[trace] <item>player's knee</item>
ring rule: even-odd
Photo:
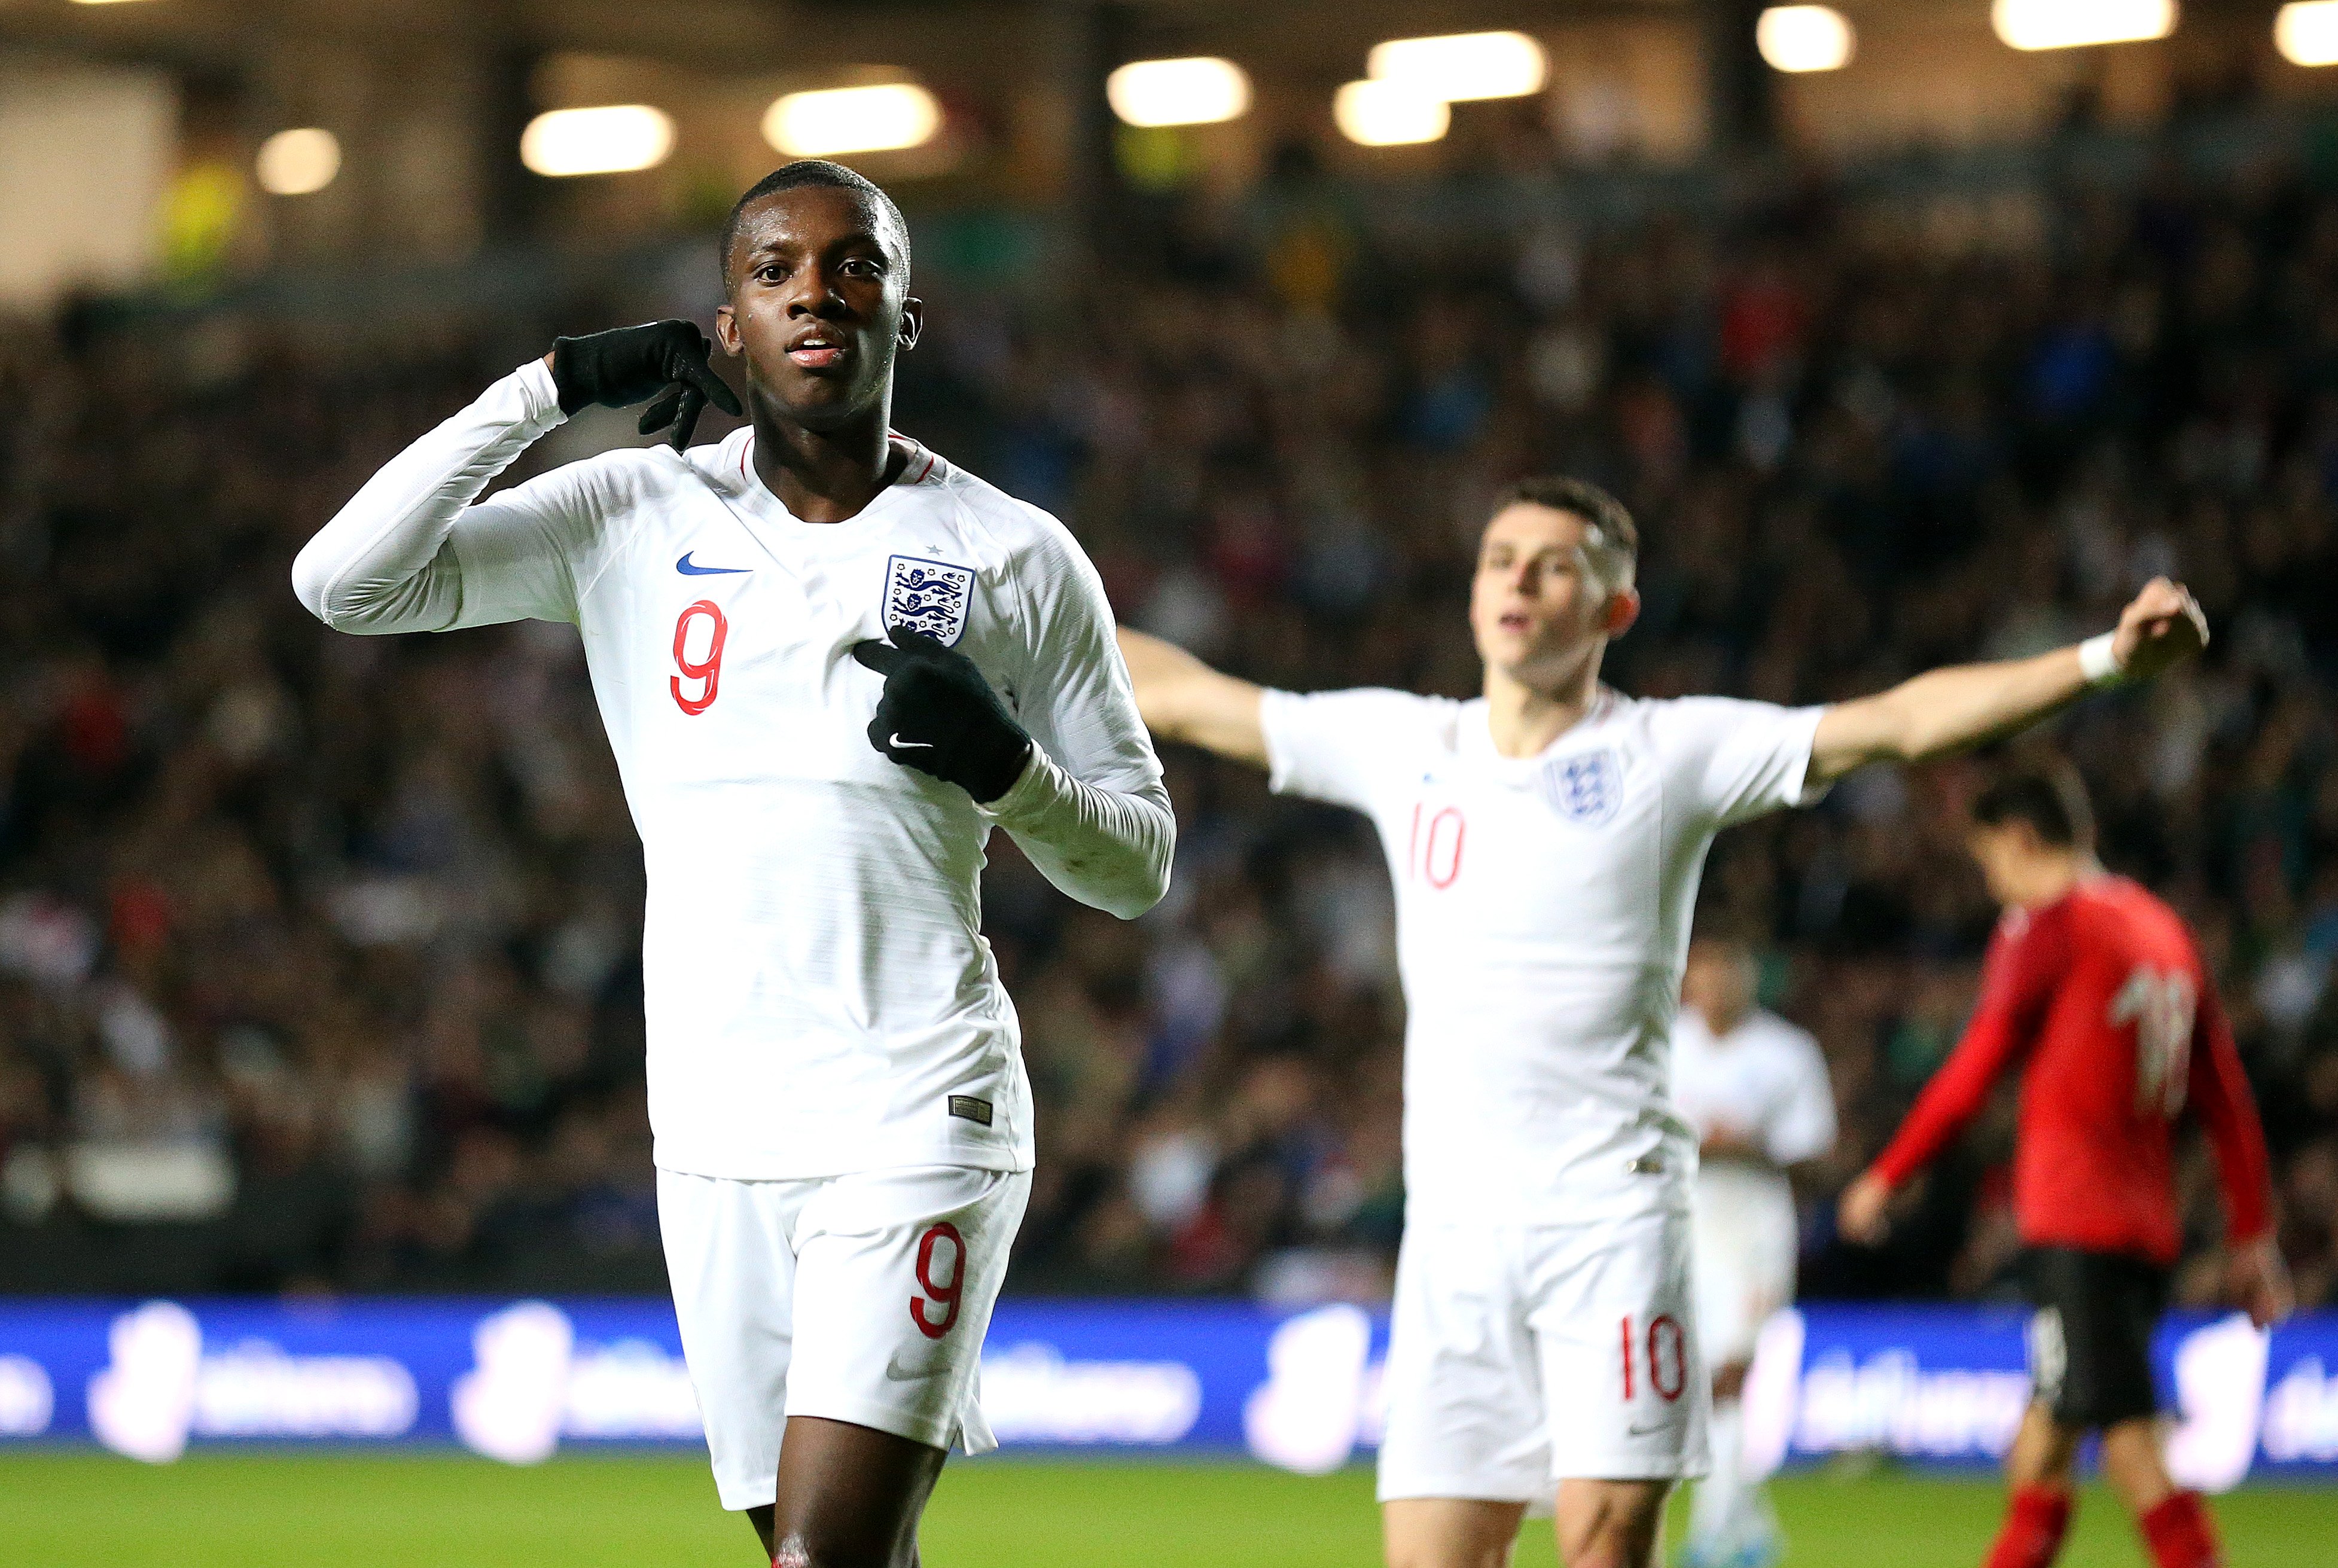
[[[898,1550],[867,1542],[824,1539],[813,1532],[793,1531],[778,1543],[772,1557],[773,1568],[913,1568],[916,1559],[914,1543]]]
[[[1611,1525],[1588,1531],[1577,1542],[1569,1544],[1561,1551],[1566,1568],[1652,1568],[1655,1559],[1654,1530],[1632,1530]]]
[[[1389,1543],[1386,1556],[1387,1568],[1509,1568],[1512,1553],[1510,1542],[1496,1543]]]
[[[1562,1521],[1559,1537],[1560,1554],[1567,1568],[1648,1568],[1653,1562],[1662,1517],[1661,1492],[1647,1499],[1639,1496],[1603,1499],[1603,1505]]]

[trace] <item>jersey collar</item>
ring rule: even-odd
[[[1577,722],[1553,738],[1540,751],[1528,758],[1507,758],[1495,748],[1490,732],[1490,708],[1483,697],[1472,700],[1466,705],[1457,749],[1459,758],[1500,772],[1526,775],[1538,769],[1546,760],[1593,729],[1605,723],[1612,715],[1621,697],[1605,683],[1596,688],[1593,701]]]
[[[841,528],[880,514],[915,487],[939,483],[948,472],[948,463],[914,438],[889,429],[891,448],[907,455],[895,481],[878,493],[860,514],[840,524],[807,524],[794,515],[760,477],[753,466],[754,430],[747,425],[717,446],[713,477],[718,485],[752,515],[775,524]]]

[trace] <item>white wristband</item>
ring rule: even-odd
[[[2124,671],[2115,651],[2116,632],[2108,632],[2086,640],[2077,646],[2081,672],[2089,686],[2099,687],[2116,684],[2123,678]]]

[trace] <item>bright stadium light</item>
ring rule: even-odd
[[[1343,84],[1334,96],[1333,113],[1339,130],[1351,141],[1363,146],[1386,146],[1433,142],[1444,137],[1450,124],[1450,109],[1445,99],[1422,93],[1405,83],[1365,79]]]
[[[2276,48],[2285,60],[2299,66],[2318,67],[2338,64],[2338,0],[2296,0],[2284,6],[2275,19],[2274,34]]]
[[[287,130],[271,135],[260,146],[255,163],[256,179],[262,190],[276,196],[301,196],[319,191],[333,182],[341,166],[341,152],[338,140],[329,131],[313,127]]]
[[[1368,55],[1368,74],[1372,80],[1402,84],[1415,95],[1449,102],[1522,96],[1539,91],[1547,79],[1547,66],[1544,49],[1535,39],[1521,33],[1506,31],[1391,40],[1376,45]]]
[[[1756,44],[1761,55],[1771,67],[1782,73],[1795,74],[1833,71],[1848,64],[1855,49],[1855,34],[1850,22],[1839,12],[1824,5],[1793,5],[1770,7],[1762,13],[1756,24]]]
[[[628,172],[652,168],[664,162],[674,143],[674,123],[664,113],[648,105],[630,104],[551,111],[535,117],[522,132],[521,155],[525,166],[540,176],[565,177]]]
[[[1125,64],[1111,73],[1106,81],[1106,97],[1117,118],[1134,127],[1147,128],[1227,122],[1242,116],[1251,107],[1252,89],[1248,74],[1235,64],[1215,56],[1139,61]]]
[[[2176,0],[1993,0],[1992,25],[2000,41],[2016,50],[2033,51],[2152,40],[2165,37],[2175,29],[2177,19]]]
[[[777,151],[793,157],[822,157],[916,148],[931,139],[941,125],[939,103],[922,87],[904,83],[799,92],[781,96],[771,105],[762,121],[762,134]]]

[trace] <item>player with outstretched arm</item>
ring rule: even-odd
[[[705,403],[742,412],[695,326],[671,321],[562,340],[391,461],[303,550],[293,573],[300,600],[329,626],[354,632],[437,631],[528,619],[575,622],[644,851],[647,1064],[662,1228],[677,1310],[723,1506],[745,1511],[780,1568],[896,1568],[917,1562],[916,1524],[950,1446],[991,1446],[977,1395],[978,1354],[1029,1190],[1034,1127],[1015,1014],[979,930],[979,878],[988,831],[1002,827],[1057,887],[1125,918],[1143,913],[1165,891],[1174,826],[1095,570],[1061,524],[888,429],[897,357],[920,332],[906,224],[882,191],[840,165],[809,161],[781,168],[742,196],[722,234],[719,338],[745,367],[747,426],[717,445],[687,447]],[[642,430],[672,429],[671,445],[573,463],[482,502],[480,492],[531,444],[583,407],[651,401]]]
[[[1386,1376],[1390,1404],[1379,1476],[1391,1568],[1499,1568],[1530,1505],[1556,1506],[1558,1549],[1572,1568],[1644,1568],[1655,1554],[1664,1498],[1675,1479],[1703,1471],[1709,1388],[1694,1333],[1688,1236],[1697,1140],[1669,1102],[1667,1054],[1696,886],[1712,838],[1728,825],[1813,799],[1832,780],[1868,761],[1931,758],[2029,724],[2109,679],[2146,677],[2203,645],[2205,623],[2184,590],[2162,580],[2145,587],[2111,633],[2031,659],[1934,671],[1870,699],[1803,710],[1714,698],[1635,701],[1599,684],[1605,647],[1637,616],[1636,525],[1620,503],[1580,480],[1537,478],[1511,489],[1483,531],[1469,613],[1484,669],[1482,696],[1467,702],[1375,689],[1297,696],[1224,676],[1157,638],[1121,632],[1140,707],[1156,734],[1267,768],[1273,788],[1361,810],[1378,828],[1395,882],[1407,1026],[1403,1143],[1408,1204]]]
[[[2196,1113],[2215,1150],[2228,1217],[2229,1284],[2260,1329],[2287,1315],[2293,1296],[2273,1235],[2268,1160],[2252,1095],[2210,975],[2182,918],[2137,883],[2106,873],[2094,858],[2091,812],[2076,773],[2060,765],[2010,771],[1976,799],[1968,842],[2005,912],[1987,952],[1979,1005],[1956,1050],[1927,1085],[1896,1137],[1840,1201],[1842,1231],[1870,1242],[1885,1233],[1890,1200],[1980,1112],[1996,1080],[2019,1066],[2022,1082],[2014,1165],[2014,1204],[2034,1313],[2029,1336],[2034,1398],[2006,1463],[2010,1501],[1987,1568],[2047,1568],[2057,1557],[2074,1506],[2073,1471],[2082,1439],[2099,1431],[2103,1474],[2135,1518],[2158,1568],[2214,1568],[2222,1559],[2209,1515],[2196,1494],[2175,1486],[2162,1455],[2150,1343],[2181,1246],[2173,1144],[2179,1117]]]
[[[1683,1568],[1767,1568],[1783,1554],[1777,1525],[1745,1450],[1742,1399],[1762,1329],[1794,1296],[1800,1230],[1792,1172],[1828,1154],[1838,1133],[1832,1086],[1824,1057],[1812,1035],[1758,1004],[1755,954],[1743,939],[1709,934],[1691,943],[1672,1040],[1671,1081],[1675,1107],[1700,1140],[1692,1232],[1697,1333],[1711,1375],[1710,1469],[1695,1491]]]

